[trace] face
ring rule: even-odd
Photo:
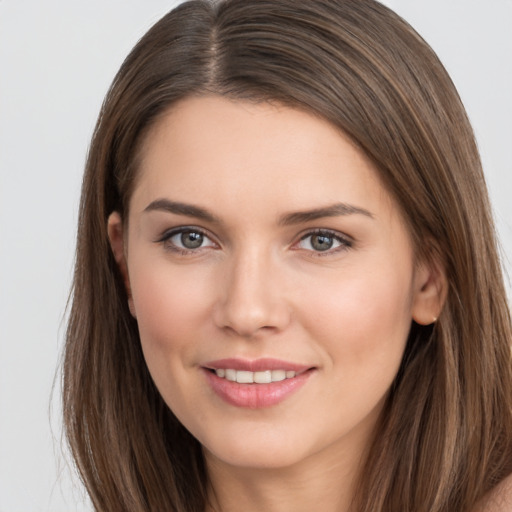
[[[203,444],[207,457],[237,467],[285,467],[324,456],[358,456],[368,442],[390,386],[398,370],[413,317],[420,321],[433,313],[428,297],[432,275],[425,266],[415,263],[411,241],[398,208],[380,182],[375,169],[363,154],[331,124],[301,111],[277,105],[235,102],[215,96],[186,99],[174,106],[151,130],[144,145],[138,178],[124,225],[116,212],[108,219],[111,243],[129,289],[131,313],[137,318],[143,351],[150,372],[164,400],[188,430]]]

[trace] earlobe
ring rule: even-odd
[[[122,276],[128,298],[128,303],[129,309],[133,317],[136,318],[135,310],[132,295],[126,259],[124,234],[122,218],[118,212],[114,211],[108,218],[107,230],[111,248],[116,262]]]
[[[434,323],[439,316],[444,305],[447,293],[447,284],[446,277],[443,267],[438,263],[435,262],[430,264],[421,264],[416,273],[415,286],[412,308],[412,317],[415,322],[421,325],[428,325]]]

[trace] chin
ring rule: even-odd
[[[280,469],[287,468],[297,465],[322,448],[322,446],[308,445],[306,432],[294,431],[290,429],[280,429],[279,427],[266,425],[267,429],[261,425],[246,429],[241,429],[237,432],[234,428],[224,430],[221,435],[200,440],[204,450],[206,460],[212,459],[230,466],[249,469]]]
[[[304,454],[299,454],[296,450],[276,449],[272,446],[267,446],[263,448],[247,447],[233,447],[212,451],[204,447],[205,457],[207,461],[212,457],[223,464],[242,469],[252,469],[256,470],[271,469],[282,469],[291,467],[299,463],[304,458]]]

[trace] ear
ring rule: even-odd
[[[121,216],[116,210],[108,218],[107,230],[111,248],[123,279],[128,298],[128,303],[129,309],[133,317],[136,318],[136,316],[127,266],[125,244],[123,224]]]
[[[415,322],[421,325],[428,325],[434,323],[439,316],[443,307],[447,293],[447,283],[445,271],[441,263],[437,261],[420,263],[416,270],[414,286],[414,294],[412,308],[412,317]]]

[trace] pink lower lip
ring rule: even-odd
[[[215,373],[203,367],[204,372],[209,383],[214,392],[226,402],[234,406],[252,409],[270,407],[278,404],[297,391],[305,384],[313,372],[313,369],[305,371],[292,378],[266,384],[242,384],[218,377]]]

